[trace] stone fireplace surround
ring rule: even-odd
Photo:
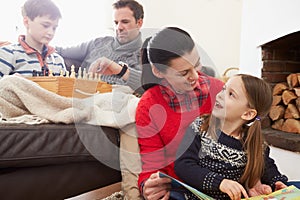
[[[292,73],[300,73],[300,31],[296,31],[298,32],[291,33],[277,39],[261,45],[262,59],[263,64],[262,71],[261,75],[263,79],[270,83],[271,86],[273,86],[277,83],[281,82],[285,82],[288,75]],[[290,133],[277,130],[271,128],[271,123],[270,119],[266,118],[263,122],[263,129],[265,137],[268,143],[276,147],[295,152],[300,152],[300,134],[294,133]]]

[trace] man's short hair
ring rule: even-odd
[[[122,8],[127,7],[134,12],[133,13],[133,14],[136,20],[143,19],[144,17],[144,13],[143,6],[136,1],[134,0],[119,0],[113,4],[113,8],[115,9],[119,9]]]
[[[32,20],[39,16],[44,16],[49,15],[51,19],[57,19],[61,18],[61,13],[58,7],[50,0],[27,0],[24,4],[22,8],[22,13],[23,17],[27,16],[28,17]]]

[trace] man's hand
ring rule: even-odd
[[[100,74],[109,75],[118,74],[122,69],[122,67],[113,61],[105,57],[101,57],[94,61],[89,68],[89,72],[97,73]]]
[[[235,181],[227,179],[225,179],[221,182],[220,186],[220,190],[223,192],[228,194],[231,199],[232,200],[240,200],[241,198],[242,193],[244,197],[245,198],[249,198],[247,193],[246,191],[241,184]]]
[[[92,74],[98,73],[96,74],[110,75],[114,75],[119,74],[122,70],[123,67],[111,60],[105,57],[100,57],[102,58],[99,58],[90,65],[89,69],[89,73],[94,73]],[[125,73],[122,77],[122,79],[126,81],[128,80],[130,71],[128,70],[127,69]]]
[[[171,179],[169,178],[160,178],[158,172],[157,173],[153,173],[150,177],[150,178],[145,181],[143,189],[143,195],[146,200],[159,200],[157,199],[164,200],[168,200],[169,198],[170,193],[169,190],[171,188],[170,181],[171,183]]]

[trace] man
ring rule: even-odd
[[[66,48],[57,47],[56,49],[59,54],[64,57],[68,68],[73,64],[76,66],[76,73],[79,67],[88,69],[87,71],[100,74],[103,81],[113,84],[127,85],[135,90],[140,86],[141,68],[139,63],[140,57],[140,49],[142,45],[142,39],[140,29],[143,23],[144,12],[142,5],[133,0],[119,0],[113,4],[113,13],[115,28],[115,37],[110,36],[100,37],[74,47]]]

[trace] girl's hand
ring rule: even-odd
[[[146,200],[159,200],[157,199],[164,200],[168,200],[169,198],[170,193],[169,190],[171,188],[170,181],[171,183],[171,179],[169,178],[160,178],[158,172],[157,173],[153,173],[150,177],[150,178],[145,181],[143,189],[143,195]]]
[[[275,191],[278,190],[288,187],[283,183],[284,182],[278,181],[276,182],[275,183]]]
[[[240,200],[241,198],[242,193],[244,197],[245,198],[249,198],[247,193],[246,191],[241,184],[235,181],[227,179],[225,179],[221,182],[220,186],[220,190],[225,193],[227,193],[229,197],[233,200]]]
[[[250,197],[269,194],[272,192],[272,188],[268,185],[264,184],[262,184],[260,180],[253,186],[255,187],[250,188],[248,192],[250,196]]]

